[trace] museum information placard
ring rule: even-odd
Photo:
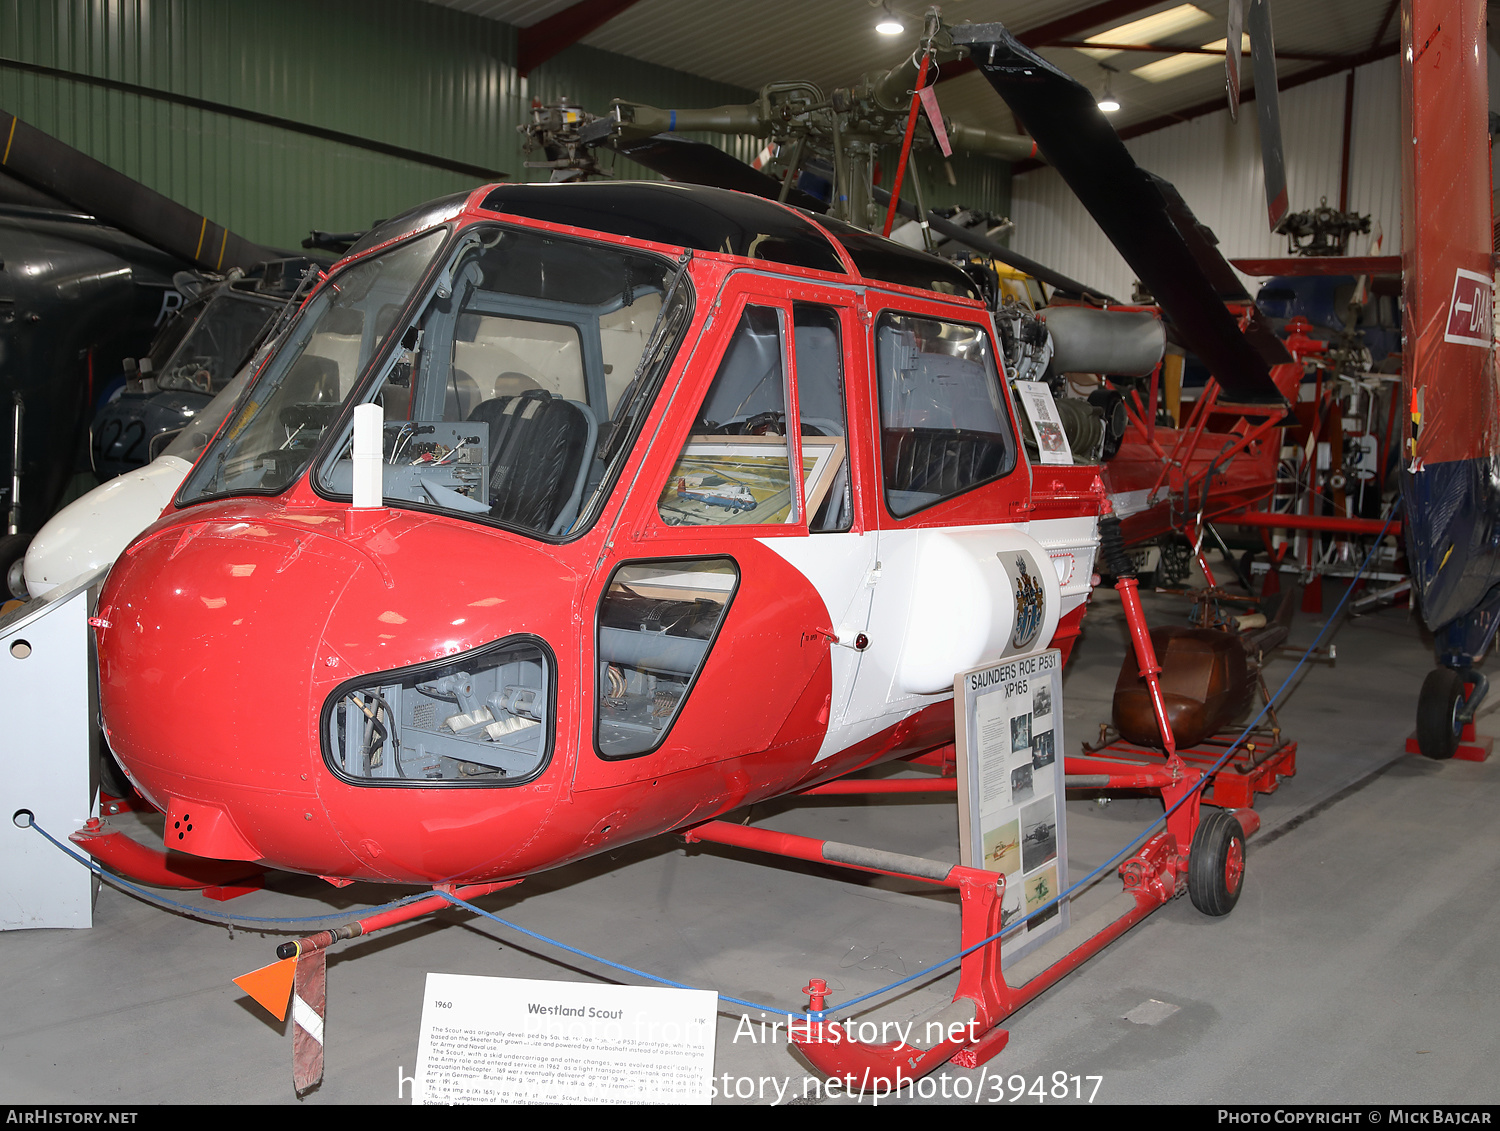
[[[1062,653],[1053,649],[960,673],[955,680],[956,744],[959,796],[961,859],[963,865],[1003,873],[1007,881],[1001,907],[1002,928],[1016,922],[1015,930],[1002,938],[1002,967],[1067,928],[1067,903],[1048,905],[1067,885],[1061,696]]]
[[[1051,391],[1045,382],[1017,381],[1013,383],[1026,411],[1026,415],[1038,447],[1038,463],[1072,466],[1074,459],[1059,412]]]
[[[413,1094],[415,1104],[708,1104],[713,1072],[717,994],[709,991],[529,980],[428,973]]]

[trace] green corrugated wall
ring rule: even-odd
[[[508,172],[514,180],[544,179],[545,171],[525,170],[518,131],[533,96],[549,102],[561,95],[597,114],[616,96],[664,107],[750,102],[754,92],[579,45],[569,49],[523,79],[515,72],[516,30],[505,24],[412,0],[0,0],[0,107],[254,241],[294,248],[310,229],[355,230],[427,199],[479,183],[479,178],[221,113],[174,104],[154,95],[106,88],[91,80],[113,81],[295,121],[453,161]],[[934,166],[923,176],[930,204],[968,203],[1003,213],[1009,207],[1009,167],[999,162],[954,158],[956,188]],[[747,160],[759,145],[751,138],[711,138]],[[623,160],[618,171],[646,175]]]

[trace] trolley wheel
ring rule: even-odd
[[[1254,574],[1253,565],[1257,551],[1249,548],[1243,552],[1239,560],[1239,575],[1245,583],[1249,592],[1254,596],[1253,585]]]
[[[1466,699],[1466,690],[1462,676],[1454,670],[1445,667],[1432,670],[1425,679],[1419,696],[1416,733],[1420,752],[1429,759],[1444,760],[1452,758],[1456,753],[1463,724],[1458,717]]]
[[[1238,820],[1226,809],[1205,809],[1190,847],[1188,878],[1188,893],[1194,905],[1202,912],[1211,916],[1227,915],[1235,906],[1241,893],[1245,868],[1245,842],[1243,829]]]

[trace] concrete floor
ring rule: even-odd
[[[1500,935],[1500,832],[1490,807],[1500,801],[1500,763],[1432,762],[1403,753],[1431,652],[1405,610],[1386,610],[1340,628],[1337,665],[1307,667],[1280,718],[1300,746],[1297,776],[1256,803],[1264,828],[1250,840],[1244,896],[1231,916],[1210,920],[1183,899],[1164,908],[1009,1020],[1010,1046],[982,1070],[942,1069],[933,1102],[964,1102],[976,1087],[987,1102],[1054,1075],[1100,1077],[1095,1103],[1476,1104],[1500,1100],[1500,1034],[1492,1022],[1500,971],[1491,941]],[[273,1021],[230,978],[272,961],[279,936],[198,923],[104,887],[92,930],[14,932],[0,941],[0,1101],[17,1104],[398,1103],[398,1079],[414,1068],[424,980],[427,971],[573,981],[607,976],[607,971],[458,912],[336,946],[330,959],[325,1083],[300,1101],[291,1092],[289,1025]],[[725,848],[691,848],[669,836],[536,878],[481,902],[489,910],[572,945],[697,986],[790,1010],[804,1005],[799,988],[816,975],[829,981],[835,1002],[918,971],[958,949],[957,901],[927,886],[789,863],[768,864]],[[758,805],[749,819],[768,827],[956,861],[956,817],[952,802],[837,799]],[[1063,690],[1069,752],[1104,720],[1125,640],[1117,601],[1100,594]],[[1069,861],[1077,878],[1160,814],[1158,801],[1068,802]],[[359,909],[391,898],[388,890],[286,877],[232,905],[239,914],[301,916]],[[810,1070],[784,1045],[734,1040],[742,1009],[721,1005],[715,1072],[801,1090]],[[881,1016],[909,1018],[951,998],[955,976],[941,973],[877,1007]],[[1166,598],[1151,597],[1153,624],[1186,615]],[[1293,639],[1309,643],[1323,621],[1302,616]],[[1274,660],[1266,675],[1274,689],[1292,668],[1292,659]],[[1500,723],[1482,711],[1481,732]]]

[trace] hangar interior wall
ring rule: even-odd
[[[532,97],[550,102],[563,95],[594,113],[603,113],[615,96],[671,108],[750,102],[755,92],[576,44],[523,78],[516,72],[517,29],[497,21],[411,0],[0,0],[0,107],[253,241],[293,249],[310,229],[357,230],[430,198],[481,183],[484,178],[236,117],[230,109],[287,119],[473,166],[507,172],[512,180],[545,180],[546,170],[526,170],[517,126],[528,120]],[[922,171],[930,205],[966,203],[1004,213],[1009,204],[1009,166],[1001,161],[954,158],[954,185],[932,161]],[[749,161],[761,146],[755,138],[696,134]],[[163,92],[224,106],[224,112],[173,104]],[[619,176],[652,178],[644,168],[621,159]]]
[[[1217,234],[1225,258],[1286,255],[1286,239],[1268,231],[1255,103],[1242,105],[1238,125],[1224,109],[1125,142],[1138,164],[1173,183],[1199,219]],[[1055,171],[1045,168],[1022,173],[1013,179],[1012,215],[1017,227],[1010,246],[1058,270],[1128,301],[1135,276]],[[1383,254],[1398,254],[1400,246],[1400,78],[1397,58],[1389,57],[1356,70],[1349,178],[1349,208],[1372,216],[1372,233],[1384,231]],[[1322,197],[1337,208],[1339,197],[1346,72],[1283,91],[1280,103],[1290,211],[1301,211],[1318,206]],[[1354,236],[1350,253],[1366,254],[1369,238]],[[1241,275],[1252,296],[1260,281]]]

